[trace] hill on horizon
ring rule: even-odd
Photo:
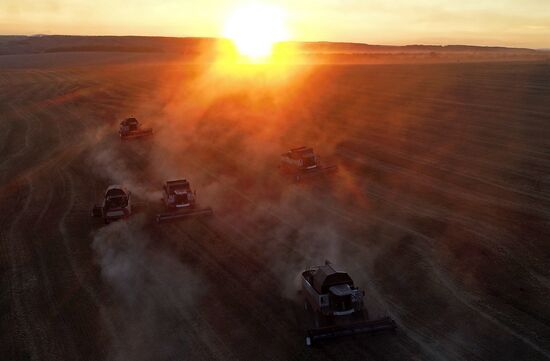
[[[0,37],[0,55],[67,52],[123,52],[146,53],[175,53],[194,54],[209,53],[216,50],[215,45],[228,41],[221,38],[194,37],[127,36],[84,36],[62,35],[43,35],[39,34],[32,36],[4,35]],[[361,43],[323,41],[310,42],[288,41],[277,44],[278,48],[292,46],[304,53],[327,54],[359,54],[382,53],[455,52],[486,52],[533,54],[537,53],[536,49],[502,47],[496,46],[452,45],[430,45],[414,44],[401,46],[393,45],[376,45]]]

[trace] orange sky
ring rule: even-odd
[[[289,29],[294,39],[363,42],[375,44],[409,44],[413,43],[495,45],[541,48],[550,48],[550,0],[300,0],[266,1],[285,9]],[[234,8],[250,2],[221,0],[179,1],[138,0],[133,2],[101,0],[88,1],[80,0],[0,0],[0,34],[64,34],[198,36],[220,36],[225,19]]]

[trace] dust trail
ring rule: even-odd
[[[291,241],[294,246],[294,250],[300,257],[278,257],[271,260],[270,264],[274,274],[278,275],[280,281],[282,286],[282,296],[292,300],[296,299],[297,292],[301,287],[301,272],[308,268],[324,264],[325,260],[338,264],[342,264],[342,252],[344,247],[342,235],[334,225],[329,222],[325,223],[318,219],[313,218],[311,223],[299,228],[298,232],[293,232],[281,227],[274,234],[276,241],[281,243]],[[271,246],[282,246],[274,244]]]
[[[193,324],[194,310],[205,290],[199,276],[179,261],[175,256],[164,251],[151,249],[148,236],[141,228],[143,221],[139,216],[127,222],[117,222],[102,228],[95,234],[92,246],[96,254],[102,278],[111,290],[111,303],[107,309],[117,328],[117,339],[112,341],[110,358],[117,360],[154,360],[172,359],[193,349],[196,338],[192,330],[184,329],[182,325]]]
[[[102,141],[92,155],[89,160],[94,171],[99,175],[106,179],[111,183],[123,185],[139,197],[148,201],[158,201],[161,196],[161,190],[151,188],[145,180],[137,175],[132,169],[125,155],[117,145],[107,141]]]

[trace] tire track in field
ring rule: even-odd
[[[32,195],[32,183],[30,179],[26,178],[22,181],[24,185],[19,185],[18,190],[12,188],[12,191],[17,192],[21,187],[25,188],[26,196],[20,210],[14,212],[14,216],[3,241],[7,243],[8,257],[10,264],[8,287],[11,300],[12,311],[17,323],[17,330],[21,333],[16,335],[17,339],[16,342],[22,342],[26,353],[31,360],[41,360],[44,354],[42,346],[39,342],[42,329],[38,331],[33,316],[37,312],[28,306],[28,300],[24,299],[23,295],[29,287],[29,282],[31,283],[35,280],[25,272],[30,266],[26,266],[29,262],[28,250],[24,243],[17,241],[19,240],[17,227],[31,203]]]
[[[57,207],[60,199],[56,198],[56,203],[52,203],[54,190],[57,186],[57,172],[53,169],[49,181],[34,181],[33,192],[31,193],[32,207],[21,218],[29,225],[25,228],[19,227],[19,238],[25,240],[23,247],[28,248],[29,266],[28,271],[32,270],[33,277],[36,281],[28,291],[30,295],[22,297],[22,301],[30,304],[28,313],[34,328],[41,331],[37,338],[42,345],[43,352],[39,358],[56,360],[65,356],[75,360],[76,356],[70,333],[61,338],[54,337],[54,330],[57,325],[51,322],[60,313],[60,306],[57,302],[58,298],[53,288],[54,284],[68,282],[70,278],[65,276],[59,272],[52,272],[52,256],[55,260],[53,264],[59,266],[64,263],[59,262],[62,257],[55,248],[55,235],[50,234],[51,224],[51,218],[55,217]],[[44,223],[40,223],[40,220],[47,212],[48,216]],[[51,276],[55,276],[56,281],[52,282]]]
[[[54,176],[46,182],[40,182],[39,186],[43,189],[45,184],[59,179],[56,175],[59,169],[76,156],[85,148],[86,144],[82,145],[75,142],[66,147],[62,141],[60,128],[58,122],[52,123],[50,119],[54,116],[54,112],[58,114],[66,114],[60,109],[54,109],[49,112],[38,113],[25,115],[27,120],[31,117],[42,126],[45,121],[53,136],[48,136],[56,146],[49,152],[52,156],[47,155],[38,159],[34,156],[31,162],[18,162],[20,174],[12,178],[8,183],[3,185],[2,193],[9,193],[17,183],[28,179],[31,185],[35,178],[37,179],[46,173]],[[21,317],[22,328],[25,334],[25,342],[30,350],[30,358],[35,359],[58,359],[62,356],[57,351],[52,350],[59,344],[51,339],[54,325],[44,324],[44,319],[33,311],[45,308],[32,306],[33,302],[38,302],[40,297],[32,300],[27,298],[22,293],[12,298],[12,302],[18,314],[25,313],[27,318]],[[42,240],[46,243],[51,242],[49,248],[52,252],[55,235],[41,234],[40,238],[35,236],[26,237],[28,241],[21,242],[19,249],[30,248],[26,251],[27,257],[35,260],[30,264],[35,264],[39,269],[38,273],[42,275],[42,289],[50,284],[47,272],[52,273],[53,269],[46,270],[40,254],[32,251],[37,245],[36,240]],[[16,153],[23,159],[28,159],[38,151],[34,142],[43,135],[42,127],[35,127],[32,134],[27,130],[25,137],[33,146],[28,145]],[[38,222],[48,213],[48,218],[55,217],[50,213],[51,197],[50,195],[43,207],[33,205],[32,213],[26,214],[26,208],[23,209],[13,227],[17,228],[19,220],[26,220],[33,214],[39,212],[37,216]],[[56,306],[51,304],[52,298],[51,290],[47,289],[44,294],[50,305],[48,307],[51,311],[45,313],[54,316],[57,320],[55,328],[66,327],[66,317],[56,310]],[[63,354],[75,360],[75,346],[71,337],[64,339]],[[11,284],[15,284],[15,289],[25,288],[24,284],[18,281],[18,277],[16,273],[12,278]],[[15,264],[23,262],[22,256],[15,255],[9,259]],[[40,291],[33,283],[29,288],[30,295]],[[33,191],[28,196],[35,200],[40,199],[39,195]],[[22,236],[24,230],[13,230]],[[37,119],[43,115],[47,115],[46,119]],[[57,197],[55,206],[60,206]],[[35,281],[39,278],[29,275]],[[38,97],[38,91],[33,94]],[[27,304],[32,304],[26,310]],[[43,231],[48,227],[41,227]],[[63,252],[58,256],[63,257]],[[58,286],[60,280],[56,280]],[[29,111],[34,108],[27,108]],[[13,233],[12,238],[17,234]],[[39,246],[44,242],[39,242]],[[14,162],[13,158],[9,161]]]
[[[27,311],[22,311],[28,314],[27,316],[34,321],[34,333],[28,330],[29,326],[23,326],[27,329],[26,331],[29,336],[31,345],[34,340],[40,340],[41,351],[38,346],[32,346],[32,356],[35,359],[46,359],[46,354],[53,359],[59,359],[55,352],[50,348],[57,344],[50,341],[51,333],[48,326],[42,323],[42,318],[32,311],[42,309],[42,307],[30,307]],[[78,154],[77,148],[73,147],[68,147],[57,156],[48,158],[48,161],[32,166],[24,170],[23,175],[13,180],[9,184],[4,186],[10,188],[23,177],[29,181],[32,186],[33,182],[30,180],[41,176],[46,172],[55,175],[57,167],[63,162]],[[47,212],[51,212],[49,208],[51,203],[47,202],[41,211],[40,204],[33,205],[32,214],[39,212],[38,220]],[[23,299],[18,296],[12,301],[15,305],[16,309],[21,308],[20,303],[37,302],[38,298],[32,301]],[[40,255],[35,253],[33,258],[31,250],[27,251],[30,258],[34,260],[32,264],[38,264],[43,267]],[[25,243],[30,243],[31,249],[34,248],[33,244],[35,236],[31,235],[26,237],[18,237],[22,239],[26,238],[30,241],[24,242],[20,242],[20,247],[28,247]],[[26,215],[29,201],[21,212],[18,219],[29,219],[30,215]],[[47,274],[42,267],[41,272],[46,284],[50,284]],[[64,345],[64,353],[74,353],[69,346],[70,342]],[[32,187],[33,191],[29,192],[29,199],[36,199],[34,189],[37,187]],[[34,285],[29,291],[34,293],[39,291]],[[22,262],[21,258],[14,257],[9,257],[17,262]],[[40,182],[39,185],[41,187],[49,182]],[[46,290],[46,298],[52,300],[48,295],[48,290]],[[50,314],[56,314],[55,310],[50,312]],[[44,350],[45,347],[49,347],[49,351]],[[59,135],[59,128],[54,127],[57,131]],[[16,232],[15,228],[16,223],[12,232]],[[15,238],[15,233],[11,236]],[[48,307],[52,309],[52,304]],[[66,339],[67,343],[71,339]],[[21,230],[18,234],[25,231]],[[24,286],[18,285],[17,288]],[[50,213],[49,218],[53,216]],[[46,242],[51,241],[48,238]],[[57,179],[54,176],[53,180]],[[44,239],[40,237],[37,239]]]
[[[514,261],[522,264],[525,269],[529,268],[524,264],[534,255],[533,251],[529,251],[516,247],[510,248],[516,240],[510,234],[501,232],[496,228],[485,222],[469,217],[460,215],[455,212],[449,213],[452,209],[448,209],[444,212],[439,214],[447,214],[448,221],[460,225],[469,231],[485,239],[493,249],[499,249],[506,257],[510,258],[513,252],[516,256],[514,258],[524,259],[522,261],[518,260]],[[406,209],[409,204],[401,199],[394,202],[386,197],[384,199],[378,198],[383,202],[392,204],[392,202],[401,209]],[[499,242],[492,238],[487,236],[487,234],[500,234],[501,242]],[[349,161],[361,164],[365,164],[357,156]],[[419,209],[410,209],[418,214],[426,211]],[[468,193],[466,190],[462,192],[464,198],[455,198],[464,200]],[[435,182],[424,181],[425,185],[434,184]],[[545,277],[538,270],[537,277]],[[454,194],[457,197],[461,197],[457,190]],[[369,192],[372,196],[381,197],[379,195]],[[499,202],[501,199],[493,199],[493,202]],[[502,240],[506,240],[508,245],[502,243]],[[452,189],[447,189],[446,192],[451,192]],[[539,270],[543,270],[542,266],[539,266]],[[352,173],[358,175],[352,169]],[[437,190],[444,190],[442,187]],[[481,205],[485,204],[482,201]]]
[[[180,240],[187,238],[184,247],[185,253],[190,254],[199,262],[203,274],[207,275],[211,282],[215,287],[214,294],[222,297],[225,311],[225,316],[230,318],[229,324],[242,325],[245,321],[247,325],[254,324],[252,328],[241,329],[240,333],[247,332],[239,338],[249,338],[250,342],[242,343],[238,341],[233,341],[232,345],[239,344],[238,351],[245,354],[239,359],[248,359],[254,355],[260,354],[262,345],[270,345],[272,349],[284,350],[271,344],[276,341],[278,345],[301,344],[301,337],[295,335],[295,331],[288,328],[289,320],[280,319],[281,316],[285,317],[285,313],[269,311],[277,302],[280,296],[269,296],[267,300],[262,295],[269,295],[270,291],[260,292],[249,287],[257,287],[257,282],[273,282],[272,277],[268,272],[263,271],[257,260],[248,256],[236,248],[227,233],[221,238],[211,230],[209,226],[195,221],[193,225],[179,225],[167,224],[167,230],[163,232],[167,238],[169,235]],[[288,356],[271,354],[261,358],[268,360],[286,360]],[[233,265],[239,265],[238,269]],[[225,251],[219,248],[223,247]]]
[[[495,197],[486,195],[479,192],[468,191],[450,183],[440,184],[437,179],[425,174],[409,169],[376,159],[364,154],[360,155],[357,152],[349,150],[339,150],[338,155],[347,160],[353,163],[358,163],[364,166],[375,167],[384,172],[393,176],[400,176],[406,179],[412,179],[418,185],[436,190],[438,193],[449,194],[452,199],[463,199],[469,202],[484,205],[490,205],[502,207],[506,207],[513,210],[520,210],[529,214],[533,210],[522,203],[515,201],[499,198],[498,201]]]
[[[19,223],[28,222],[29,216],[36,214],[42,214],[51,203],[47,201],[43,209],[33,203],[32,199],[37,199],[32,174],[28,173],[15,179],[11,179],[7,184],[3,182],[3,194],[9,194],[15,192],[21,192],[21,184],[26,184],[26,200],[19,210],[14,203],[8,212],[16,214],[3,241],[9,243],[9,253],[8,261],[11,265],[9,285],[11,300],[9,308],[13,310],[17,320],[18,328],[22,333],[14,342],[22,343],[30,359],[45,359],[47,355],[56,355],[52,348],[54,344],[45,343],[47,336],[46,326],[37,315],[38,308],[34,307],[38,299],[33,296],[37,291],[37,281],[41,276],[47,285],[49,282],[40,262],[36,265],[30,262],[36,257],[33,245],[33,234],[30,235],[28,242],[19,240],[24,238],[24,230],[20,230]],[[42,123],[35,118],[31,120],[31,115],[18,113],[19,117],[24,119],[23,147],[16,150],[7,160],[12,162],[22,157],[30,155],[31,135],[35,135],[36,130],[41,131]],[[15,102],[26,99],[27,94],[23,92]],[[51,297],[46,296],[50,301],[48,306],[51,310]],[[17,109],[12,105],[12,110],[17,113]],[[6,159],[3,159],[3,167],[6,163]],[[28,129],[32,127],[34,131]]]
[[[30,141],[29,139],[32,132],[30,128],[35,125],[36,121],[32,121],[30,116],[21,112],[15,108],[10,108],[14,114],[20,121],[16,121],[17,124],[10,133],[16,133],[5,143],[5,147],[8,148],[8,152],[4,154],[0,160],[0,170],[8,169],[11,162],[16,162],[21,156],[26,154]]]
[[[34,182],[29,173],[17,179],[12,179],[7,184],[7,178],[3,181],[1,198],[10,199],[15,194],[22,192],[22,188],[27,188],[25,202],[20,206],[16,203],[7,202],[11,209],[4,210],[3,214],[12,214],[13,221],[4,227],[9,229],[2,242],[7,243],[8,255],[6,263],[11,264],[8,283],[9,294],[11,299],[9,309],[13,310],[13,315],[16,319],[15,347],[22,346],[20,351],[32,359],[45,359],[45,354],[52,354],[51,345],[43,343],[46,336],[45,325],[36,317],[36,310],[33,306],[36,301],[33,295],[36,291],[36,284],[42,270],[36,271],[36,265],[32,263],[34,250],[32,246],[32,234],[30,235],[31,241],[23,241],[23,230],[18,229],[20,223],[28,223],[28,213],[35,214],[41,210],[33,205],[31,209],[32,200],[36,198]],[[24,120],[23,146],[11,153],[7,159],[3,159],[2,165],[5,166],[6,162],[11,162],[29,154],[30,139],[37,129],[41,131],[41,123],[26,114],[18,113],[19,117]],[[24,99],[25,93],[21,93],[18,98],[14,99],[15,104],[19,99]],[[12,103],[11,110],[17,113],[17,108]],[[34,126],[34,131],[29,130],[30,126]],[[18,166],[25,167],[25,163]],[[48,201],[46,207],[50,206]]]
[[[58,231],[67,256],[67,260],[70,268],[78,281],[78,287],[82,289],[88,298],[97,309],[101,328],[107,332],[109,339],[118,341],[118,333],[115,326],[112,321],[108,316],[105,304],[96,288],[90,282],[94,270],[91,263],[80,263],[76,255],[81,252],[72,244],[75,242],[80,243],[88,238],[85,236],[87,232],[77,231],[73,227],[81,228],[83,224],[89,224],[89,214],[86,208],[90,206],[84,202],[77,195],[73,178],[70,169],[65,168],[62,175],[66,196],[68,199],[67,205],[57,223]],[[82,317],[85,319],[79,320],[84,326],[92,320],[86,320],[86,313],[74,316],[78,317]],[[92,334],[89,330],[84,329],[79,331],[85,335]],[[105,354],[105,350],[100,349],[98,354]],[[74,320],[71,325],[76,327]],[[68,162],[65,167],[69,166]]]
[[[361,95],[375,101],[383,100],[393,105],[402,104],[414,104],[417,110],[417,104],[421,104],[420,110],[430,110],[434,107],[444,111],[451,109],[471,109],[491,113],[497,110],[505,109],[504,114],[515,115],[517,119],[520,114],[530,114],[534,116],[544,118],[545,112],[537,112],[530,108],[519,108],[517,103],[512,106],[503,97],[500,91],[503,87],[508,90],[507,94],[525,94],[525,85],[511,82],[507,79],[500,86],[486,87],[477,83],[475,88],[470,87],[463,78],[455,78],[446,80],[438,84],[433,84],[430,77],[430,84],[424,84],[420,94],[417,90],[417,83],[412,86],[407,85],[398,92],[386,90],[382,87],[377,87],[376,82],[366,88],[364,83],[355,83],[356,77],[346,84],[340,84],[339,91],[345,90],[356,95]],[[483,95],[476,98],[470,97],[472,89]],[[462,92],[456,92],[455,86],[462,86]],[[502,126],[498,123],[490,123],[492,127]],[[495,94],[499,95],[498,100],[494,102]],[[532,79],[524,79],[531,83]],[[508,98],[515,100],[513,95]],[[392,74],[384,73],[386,77]],[[501,124],[506,127],[511,124]],[[493,119],[487,119],[489,123]],[[468,117],[463,120],[468,121]],[[474,100],[473,104],[470,100]]]
[[[501,178],[496,178],[485,175],[489,172],[481,172],[482,175],[475,174],[465,169],[456,169],[450,165],[456,164],[456,159],[461,158],[469,164],[471,163],[475,164],[476,160],[469,161],[465,156],[453,155],[449,160],[449,154],[440,154],[434,153],[430,154],[430,158],[426,158],[409,153],[405,153],[394,148],[385,146],[382,150],[378,149],[374,156],[379,155],[381,151],[386,156],[390,156],[395,166],[401,166],[401,163],[406,164],[411,164],[409,171],[412,172],[419,166],[424,166],[423,171],[428,170],[432,172],[435,170],[447,174],[451,174],[456,178],[470,182],[474,181],[478,184],[490,187],[492,192],[496,190],[504,191],[506,196],[515,195],[513,194],[521,195],[528,199],[536,199],[550,204],[550,198],[546,197],[542,194],[533,194],[517,187],[512,187],[503,183]],[[341,152],[355,152],[350,146],[342,148]],[[370,141],[355,139],[354,142],[359,142],[368,145]],[[440,159],[434,159],[435,154],[446,157],[444,160]],[[364,156],[368,159],[377,159],[372,156]],[[476,173],[480,173],[483,169],[476,168]],[[502,166],[499,166],[498,170],[502,171]],[[378,145],[383,148],[383,143]],[[456,154],[460,153],[457,149]],[[421,146],[421,139],[419,143]],[[387,161],[384,163],[391,163]],[[363,148],[369,148],[368,146]],[[377,161],[384,162],[382,160]]]
[[[175,260],[173,253],[161,252],[147,247],[139,258],[132,258],[132,267],[144,282],[136,285],[137,293],[147,306],[143,306],[146,319],[141,323],[146,323],[143,327],[150,327],[154,331],[172,331],[179,341],[180,347],[175,348],[171,344],[175,340],[157,340],[159,344],[152,347],[162,349],[173,349],[171,353],[166,356],[172,359],[179,359],[183,353],[192,358],[214,360],[236,360],[231,351],[219,338],[213,331],[210,325],[195,308],[200,307],[200,302],[195,299],[196,306],[190,305],[183,295],[186,287],[197,287],[193,285],[188,285],[185,279],[181,279],[182,285],[174,285],[174,279],[167,279],[159,262]],[[147,315],[151,314],[156,315],[166,309],[171,309],[170,322],[163,322],[163,326],[156,321],[148,321]],[[122,309],[112,311],[113,318],[119,318],[121,323],[127,323],[125,319],[129,311]],[[139,235],[141,230],[133,229],[131,231]],[[119,348],[125,349],[124,344],[119,342]],[[159,359],[164,359],[163,355],[158,355]],[[205,284],[203,288],[209,288]],[[152,304],[147,299],[151,300]]]
[[[355,132],[358,135],[346,137],[348,141],[353,144],[362,143],[366,149],[373,149],[379,152],[378,148],[384,149],[384,153],[394,154],[392,159],[397,160],[402,159],[413,158],[417,164],[428,166],[439,166],[445,163],[452,163],[463,162],[463,164],[474,165],[485,173],[483,175],[493,182],[505,181],[500,177],[489,176],[492,172],[506,171],[506,175],[515,177],[527,181],[532,177],[532,173],[523,171],[517,169],[517,163],[523,160],[523,154],[506,152],[507,162],[502,162],[503,154],[499,160],[490,159],[488,160],[483,157],[474,157],[462,154],[456,147],[442,154],[434,153],[433,138],[424,137],[420,134],[406,137],[396,134],[390,136],[384,135],[381,129],[365,129],[353,128],[347,125],[334,125],[335,132],[342,129]],[[411,139],[415,140],[414,144],[417,154],[401,151],[399,146],[387,146],[393,142],[399,142],[400,146],[404,148],[408,146]],[[439,151],[444,146],[436,145],[435,149]],[[446,157],[444,159],[440,158],[434,158],[434,155]]]
[[[25,129],[24,133],[19,131],[23,137],[21,140],[15,140],[16,145],[18,143],[23,144],[14,153],[13,150],[11,156],[7,159],[0,160],[0,169],[10,169],[10,171],[14,168],[13,163],[21,164],[26,156],[31,156],[26,152],[31,145],[34,151],[34,157],[39,150],[35,148],[40,145],[45,146],[44,142],[48,141],[49,133],[44,131],[48,124],[45,125],[40,113],[36,111],[36,108],[29,106],[13,105],[18,102],[16,98],[11,104],[11,113],[19,119],[24,120],[16,122],[19,124],[23,123]],[[38,87],[43,95],[49,98],[51,89],[56,85],[51,85],[43,88]],[[19,95],[29,102],[34,101],[34,98],[28,99],[28,93]],[[38,86],[30,87],[31,92]]]

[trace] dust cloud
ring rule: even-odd
[[[184,335],[192,331],[182,329],[182,324],[193,322],[195,309],[206,289],[199,275],[184,264],[173,255],[166,251],[152,249],[148,235],[143,229],[143,219],[139,215],[125,222],[116,222],[98,230],[93,239],[92,247],[95,252],[103,281],[112,292],[107,309],[108,315],[116,326],[115,333],[111,340],[110,358],[117,360],[135,360],[170,359],[191,347],[192,338]]]
[[[127,185],[130,190],[148,200],[158,202],[160,184],[169,179],[186,178],[197,192],[198,201],[201,206],[212,206],[218,219],[242,228],[247,224],[265,224],[266,236],[259,239],[265,247],[262,256],[280,280],[284,297],[295,299],[300,272],[308,267],[323,264],[325,260],[364,272],[363,262],[372,264],[374,257],[348,257],[349,252],[344,252],[350,234],[345,224],[319,210],[335,208],[335,201],[351,202],[368,210],[370,203],[363,191],[363,184],[344,166],[340,165],[339,173],[333,176],[336,180],[323,180],[320,186],[309,184],[293,184],[279,175],[277,168],[279,155],[290,148],[304,145],[313,147],[326,165],[335,163],[334,157],[339,145],[349,137],[349,131],[330,131],[322,120],[324,116],[315,111],[321,103],[326,104],[328,100],[323,91],[311,92],[312,87],[321,89],[330,83],[332,77],[312,65],[295,65],[283,72],[271,73],[269,68],[254,65],[247,69],[221,69],[215,64],[210,67],[169,67],[160,78],[168,81],[152,91],[151,100],[146,104],[136,103],[131,114],[148,114],[150,118],[140,119],[144,125],[154,127],[153,146],[145,152],[140,145],[134,148],[148,165],[138,170],[136,166],[128,164],[119,146],[106,146],[94,156],[94,163],[100,173],[116,182]],[[289,242],[292,246],[292,255],[273,256]],[[321,187],[323,196],[315,200],[309,196],[310,189]]]
[[[313,76],[317,69],[313,65],[294,66],[285,73],[270,73],[270,69],[258,65],[246,70],[224,71],[215,66],[191,74],[175,69],[169,69],[163,78],[170,79],[170,84],[154,92],[155,98],[151,103],[159,105],[160,112],[150,120],[155,128],[154,145],[149,154],[149,178],[157,182],[177,178],[187,178],[198,193],[198,200],[201,205],[212,206],[218,218],[238,226],[244,223],[274,223],[266,219],[274,215],[283,221],[270,226],[265,241],[265,258],[280,280],[285,297],[295,298],[299,273],[309,266],[316,266],[328,260],[337,264],[347,261],[342,256],[347,234],[345,228],[319,211],[319,207],[333,207],[334,198],[353,197],[361,193],[357,180],[343,166],[337,178],[341,181],[336,193],[330,180],[324,180],[325,193],[330,196],[316,201],[316,207],[306,205],[311,184],[296,185],[281,177],[277,169],[279,155],[290,148],[304,145],[313,146],[325,165],[334,163],[334,152],[347,135],[340,132],[328,132],[313,110],[317,102],[325,101],[320,93],[311,93],[309,82],[319,82],[321,87],[326,81]],[[269,257],[290,240],[298,257]],[[149,113],[150,103],[142,113]],[[364,198],[359,201],[368,203]]]

